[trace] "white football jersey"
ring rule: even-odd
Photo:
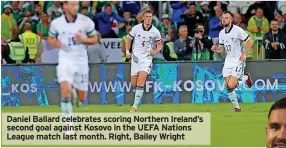
[[[228,32],[227,32],[225,28],[219,32],[219,42],[220,46],[224,46],[224,48],[227,54],[226,57],[224,67],[226,68],[231,67],[235,67],[243,63],[239,59],[242,54],[244,50],[243,43],[244,41],[248,41],[250,38],[246,32],[241,28],[237,26],[232,24],[232,25]]]
[[[129,34],[130,37],[133,38],[134,42],[133,43],[132,52],[135,56],[139,58],[143,58],[149,56],[150,54],[151,49],[153,49],[155,44],[157,41],[161,41],[161,35],[158,29],[152,25],[148,29],[144,28],[143,23],[141,23],[133,27]]]
[[[51,23],[49,31],[49,35],[55,37],[62,43],[62,47],[59,50],[59,62],[60,60],[61,59],[71,59],[76,62],[88,62],[87,50],[87,46],[83,44],[79,43],[75,40],[75,34],[78,33],[85,37],[91,36],[95,34],[95,27],[94,23],[90,18],[86,16],[81,14],[77,14],[77,16],[73,22],[68,22],[64,14],[61,17],[54,19]]]

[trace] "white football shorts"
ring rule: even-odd
[[[58,82],[60,83],[66,81],[67,81],[72,84],[73,87],[78,90],[83,91],[88,91],[89,75],[89,70],[88,63],[78,63],[72,62],[65,60],[66,61],[62,60],[63,61],[59,61],[59,63],[57,67],[57,74]]]
[[[241,79],[244,74],[245,65],[243,64],[241,64],[235,67],[229,67],[225,68],[225,66],[222,71],[223,75],[224,78],[229,76],[233,76],[237,78],[237,79]]]
[[[134,55],[132,55],[131,64],[131,76],[134,76],[138,75],[139,72],[144,71],[148,73],[146,74],[150,74],[152,67],[152,61],[153,57],[152,56],[148,56],[143,58],[139,58]]]

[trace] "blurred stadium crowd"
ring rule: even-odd
[[[213,53],[210,49],[213,44],[218,44],[218,36],[223,27],[220,21],[223,11],[231,11],[234,15],[234,21],[233,23],[243,28],[255,42],[253,47],[248,56],[248,59],[286,59],[286,1],[256,1],[251,2],[233,1],[143,1],[80,1],[79,13],[83,14],[91,18],[94,22],[97,30],[102,38],[122,38],[122,43],[121,45],[124,51],[124,41],[132,27],[142,21],[142,11],[147,8],[151,9],[154,14],[152,23],[161,33],[164,46],[160,56],[156,57],[155,60],[164,61],[186,61],[209,60],[224,60],[226,53]],[[62,2],[58,1],[1,1],[1,14],[1,41],[2,63],[14,64],[29,63],[40,63],[41,54],[44,49],[49,47],[45,43],[48,36],[50,22],[54,19],[62,15],[65,11],[62,6]],[[98,45],[91,48],[97,48],[103,56],[105,54],[104,46]],[[105,57],[96,57],[101,59],[94,61],[101,62],[106,61]],[[124,52],[123,51],[122,62],[129,61],[124,58]],[[37,46],[42,42],[41,47]]]

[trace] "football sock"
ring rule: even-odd
[[[235,91],[232,89],[228,89],[228,94],[229,98],[232,103],[233,107],[240,108],[236,95]]]
[[[141,87],[137,86],[136,88],[134,102],[133,107],[137,108],[140,102],[142,95],[143,97],[144,87]]]
[[[61,102],[61,109],[64,114],[65,117],[69,117],[72,116],[72,108],[73,110],[72,106],[72,102],[70,101],[73,101],[69,98],[64,98],[66,99],[62,99]],[[73,124],[71,122],[67,123],[67,124],[71,126]]]

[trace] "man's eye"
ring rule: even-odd
[[[276,125],[271,125],[271,129],[277,130],[280,129],[280,126]]]

